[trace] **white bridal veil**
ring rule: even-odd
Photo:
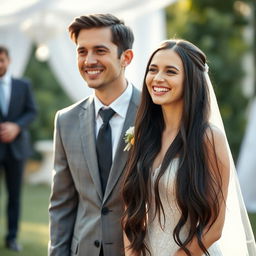
[[[226,142],[228,147],[230,160],[230,179],[227,200],[226,205],[227,205],[225,221],[221,239],[220,240],[220,245],[223,256],[256,256],[256,247],[254,237],[250,223],[241,193],[236,171],[234,163],[229,146],[228,142],[226,137]],[[205,76],[209,87],[210,95],[210,107],[211,111],[210,116],[210,122],[220,128],[225,135],[225,131],[216,98],[208,73],[209,72],[205,72]]]

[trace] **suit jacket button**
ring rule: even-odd
[[[109,211],[108,207],[103,207],[102,209],[102,213],[103,215],[107,215],[109,212]]]
[[[95,240],[94,243],[95,246],[98,247],[100,246],[100,241],[99,240]]]

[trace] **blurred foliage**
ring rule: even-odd
[[[166,9],[168,29],[168,37],[173,38],[182,38],[192,42],[205,52],[208,60],[209,72],[216,94],[230,146],[233,154],[234,160],[236,160],[239,152],[239,148],[244,134],[246,122],[245,112],[248,99],[246,99],[242,92],[242,80],[244,76],[244,72],[242,64],[242,59],[245,52],[248,48],[243,38],[243,29],[248,23],[248,19],[243,10],[247,6],[244,1],[222,0],[180,0]]]
[[[31,133],[32,141],[35,142],[39,140],[45,140],[52,139],[53,136],[54,118],[56,111],[69,105],[72,103],[69,97],[65,93],[60,85],[54,76],[49,67],[47,62],[41,62],[37,60],[34,53],[35,49],[32,52],[31,57],[25,72],[24,76],[29,78],[32,82],[34,94],[38,108],[38,115],[36,121],[32,124],[31,129]]]

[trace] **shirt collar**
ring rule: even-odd
[[[3,83],[4,86],[11,84],[11,76],[10,72],[7,71],[1,78],[0,76],[0,79]]]
[[[116,113],[117,114],[124,118],[125,118],[127,110],[132,94],[132,85],[129,81],[128,84],[128,85],[124,92],[115,100],[108,106],[106,106],[103,104],[102,103],[94,93],[95,114],[96,118],[98,117],[99,110],[102,108],[112,108]]]

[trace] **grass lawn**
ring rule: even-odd
[[[255,240],[256,238],[256,213],[252,214],[253,213],[249,213],[249,216],[252,227],[254,234]]]
[[[22,252],[18,253],[14,252],[10,252],[4,248],[4,243],[3,243],[5,231],[4,205],[5,199],[5,195],[3,187],[3,182],[1,182],[0,199],[0,255],[3,256],[47,256],[48,230],[48,203],[50,191],[50,187],[41,185],[40,186],[36,186],[25,184],[23,192],[22,209],[22,215],[21,228],[19,236],[19,241],[23,246]],[[250,219],[254,230],[254,234],[256,237],[256,214],[249,214]]]
[[[24,187],[22,201],[22,211],[20,233],[19,231],[18,241],[22,244],[23,248],[22,252],[18,253],[9,251],[4,248],[4,237],[6,228],[5,217],[5,207],[3,207],[5,203],[5,192],[3,186],[3,181],[1,181],[0,210],[0,256],[12,256],[16,255],[23,256],[47,256],[48,232],[48,204],[50,191],[50,187],[45,185],[39,185],[35,186],[26,184]]]

